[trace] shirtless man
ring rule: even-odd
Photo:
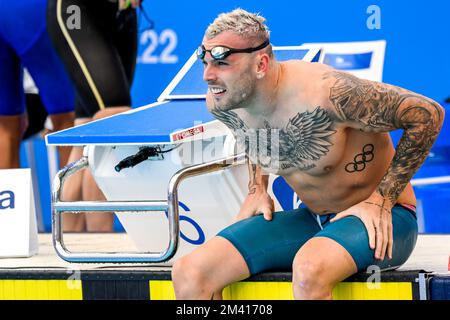
[[[173,267],[172,276],[176,297],[180,299],[200,299],[221,298],[221,290],[226,286],[260,272],[271,270],[292,270],[293,294],[296,299],[330,299],[335,285],[358,271],[365,271],[370,265],[376,265],[383,269],[396,268],[405,262],[413,250],[417,237],[417,223],[414,209],[416,201],[410,180],[424,161],[441,128],[444,117],[443,108],[431,99],[395,86],[364,80],[321,64],[298,61],[277,62],[273,57],[269,40],[269,32],[261,16],[239,9],[220,15],[207,29],[198,53],[204,64],[204,80],[208,83],[207,106],[211,113],[234,131],[238,139],[244,137],[250,172],[249,192],[237,217],[238,221],[189,254],[176,261]],[[268,171],[281,175],[303,201],[303,206],[293,211],[273,213],[273,202],[267,192]],[[271,144],[272,139],[266,139],[265,149],[251,147],[251,130],[264,130],[278,136],[279,145]],[[388,132],[403,128],[404,134],[395,150]]]

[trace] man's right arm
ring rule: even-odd
[[[248,193],[246,198],[243,203],[239,212],[235,219],[237,221],[259,214],[263,214],[266,220],[271,220],[274,209],[274,202],[267,192],[268,182],[269,176],[262,171],[261,167],[252,163],[248,159],[249,176]],[[233,133],[238,140],[240,138],[236,136],[236,132],[246,132],[247,127],[243,120],[239,117],[237,113],[233,111],[223,111],[214,107],[214,104],[211,96],[207,93],[207,105],[208,109],[214,117],[226,125]]]
[[[247,196],[242,205],[239,213],[235,219],[237,221],[254,216],[254,215],[263,214],[266,220],[271,220],[274,209],[274,203],[267,191],[269,175],[265,174],[259,166],[248,161],[249,177],[248,192]]]

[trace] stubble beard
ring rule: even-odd
[[[226,99],[222,99],[218,101],[214,99],[215,109],[222,111],[228,111],[236,109],[243,108],[250,103],[249,101],[255,90],[255,85],[253,81],[249,77],[242,80],[237,84],[232,85],[238,88],[232,92],[228,91],[225,94],[227,95]]]

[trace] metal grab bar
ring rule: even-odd
[[[166,211],[168,207],[167,202],[163,201],[108,201],[104,202],[96,201],[85,201],[65,202],[56,202],[53,206],[55,211],[60,212],[71,212],[76,213],[90,211],[123,211],[130,212],[153,211]]]
[[[64,183],[67,177],[88,166],[88,159],[85,155],[79,160],[67,166],[58,172],[54,178],[52,196],[52,235],[54,248],[59,256],[65,261],[77,263],[157,263],[167,261],[175,255],[178,247],[179,237],[179,213],[178,188],[181,182],[187,178],[207,173],[223,170],[227,168],[245,163],[245,154],[241,154],[205,163],[184,168],[175,173],[169,181],[168,190],[168,201],[85,201],[69,202],[61,201],[61,197]],[[165,251],[161,252],[119,252],[71,252],[65,247],[63,239],[62,220],[61,214],[64,212],[85,212],[87,211],[113,211],[132,212],[136,213],[154,211],[167,211],[169,223],[169,244]]]
[[[65,180],[71,175],[80,170],[88,166],[88,158],[84,155],[81,159],[69,165],[58,172],[54,180],[54,186],[52,194],[52,219],[53,245],[58,255],[63,259],[69,262],[98,263],[153,262],[165,261],[171,258],[174,253],[170,251],[171,243],[164,252],[157,252],[135,253],[134,252],[120,253],[113,252],[109,253],[91,252],[87,253],[77,252],[70,252],[64,245],[62,226],[62,219],[61,215],[63,212],[108,211],[135,212],[164,211],[168,209],[167,202],[163,201],[92,201],[67,202],[61,201],[61,197]],[[170,237],[169,242],[177,241]],[[169,221],[169,225],[175,222]]]
[[[246,160],[246,156],[242,153],[217,160],[184,168],[175,173],[169,181],[168,190],[168,215],[169,221],[174,220],[178,223],[174,224],[170,232],[177,235],[177,239],[178,241],[179,229],[179,211],[178,188],[180,183],[185,179],[207,173],[211,173],[216,171],[220,171],[233,166],[244,164]]]

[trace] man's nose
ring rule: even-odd
[[[207,63],[206,63],[204,68],[203,77],[204,81],[208,82],[213,81],[217,79],[213,64]]]

